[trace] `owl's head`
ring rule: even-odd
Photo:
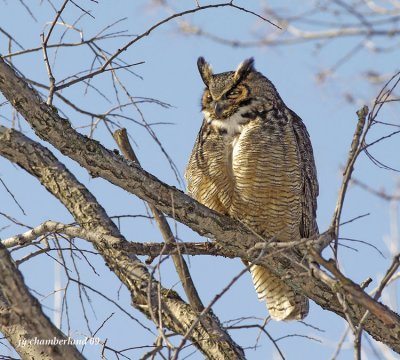
[[[211,66],[207,63],[203,57],[199,57],[197,64],[202,79],[206,87],[203,94],[202,101],[202,110],[215,119],[225,119],[230,117],[244,107],[254,106],[257,100],[264,100],[279,97],[278,93],[271,82],[254,68],[254,59],[250,58],[240,63],[236,70],[217,74],[214,74]]]

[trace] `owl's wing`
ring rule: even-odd
[[[295,113],[291,111],[293,118],[293,130],[297,140],[297,144],[299,155],[302,172],[303,186],[302,195],[302,221],[300,227],[301,236],[304,238],[310,237],[318,234],[318,227],[316,221],[317,199],[319,191],[316,168],[315,163],[312,146],[308,132],[304,124],[299,117]]]
[[[193,149],[186,169],[185,176],[187,183],[188,194],[206,206],[223,214],[227,214],[231,201],[233,187],[232,176],[227,166],[228,154],[224,145],[224,140],[220,134],[209,126],[204,120]]]

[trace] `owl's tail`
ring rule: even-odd
[[[250,267],[254,285],[260,301],[264,300],[266,301],[268,310],[272,319],[279,321],[282,320],[301,320],[308,314],[309,306],[308,298],[296,293],[292,288],[287,285],[278,277],[267,269],[261,266],[255,265]]]

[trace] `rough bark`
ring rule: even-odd
[[[29,292],[24,283],[23,277],[15,265],[8,252],[0,242],[0,329],[10,343],[23,359],[64,360],[62,359],[80,360],[84,358],[73,345],[68,343],[68,338],[58,329],[53,324],[44,314],[38,301]],[[40,346],[40,342],[48,340],[48,344],[44,343]]]
[[[123,249],[127,242],[101,206],[87,188],[76,179],[63,164],[59,162],[49,150],[15,130],[8,129],[0,125],[0,154],[20,166],[39,180],[48,191],[58,198],[82,227],[95,232],[101,236],[91,240],[108,265],[131,292],[133,305],[157,325],[161,322],[164,327],[184,336],[198,318],[199,314],[180,298],[176,292],[159,286],[156,281],[152,279],[145,266],[136,256]],[[243,350],[233,341],[214,316],[208,314],[203,316],[203,320],[199,322],[188,338],[195,345],[210,359],[244,359]],[[162,320],[158,320],[158,301],[159,291],[161,292],[162,308]]]
[[[139,167],[126,163],[121,157],[106,149],[96,141],[89,139],[73,130],[68,121],[61,118],[53,108],[46,105],[35,91],[5,63],[0,60],[0,90],[4,95],[32,126],[38,136],[47,141],[85,168],[94,176],[99,176],[156,206],[159,210],[185,224],[202,235],[215,239],[221,246],[221,251],[228,250],[247,260],[252,260],[247,251],[260,241],[258,237],[251,234],[237,221],[220,215],[201,205],[178,190],[163,183]],[[321,279],[306,275],[303,267],[296,261],[288,260],[288,253],[276,252],[258,262],[285,279],[289,285],[308,296],[323,308],[336,313],[341,317],[346,318],[342,305],[338,302],[336,294],[339,286],[345,296],[349,313],[353,323],[357,325],[366,310],[365,305],[372,301],[377,310],[370,315],[364,324],[364,329],[377,340],[385,343],[395,351],[400,353],[400,317],[385,306],[369,297],[360,287],[349,280],[344,284],[337,282],[333,288],[326,285]]]

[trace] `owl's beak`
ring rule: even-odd
[[[214,108],[214,112],[217,118],[220,118],[222,115],[224,110],[224,106],[221,103],[217,102],[216,101]]]

